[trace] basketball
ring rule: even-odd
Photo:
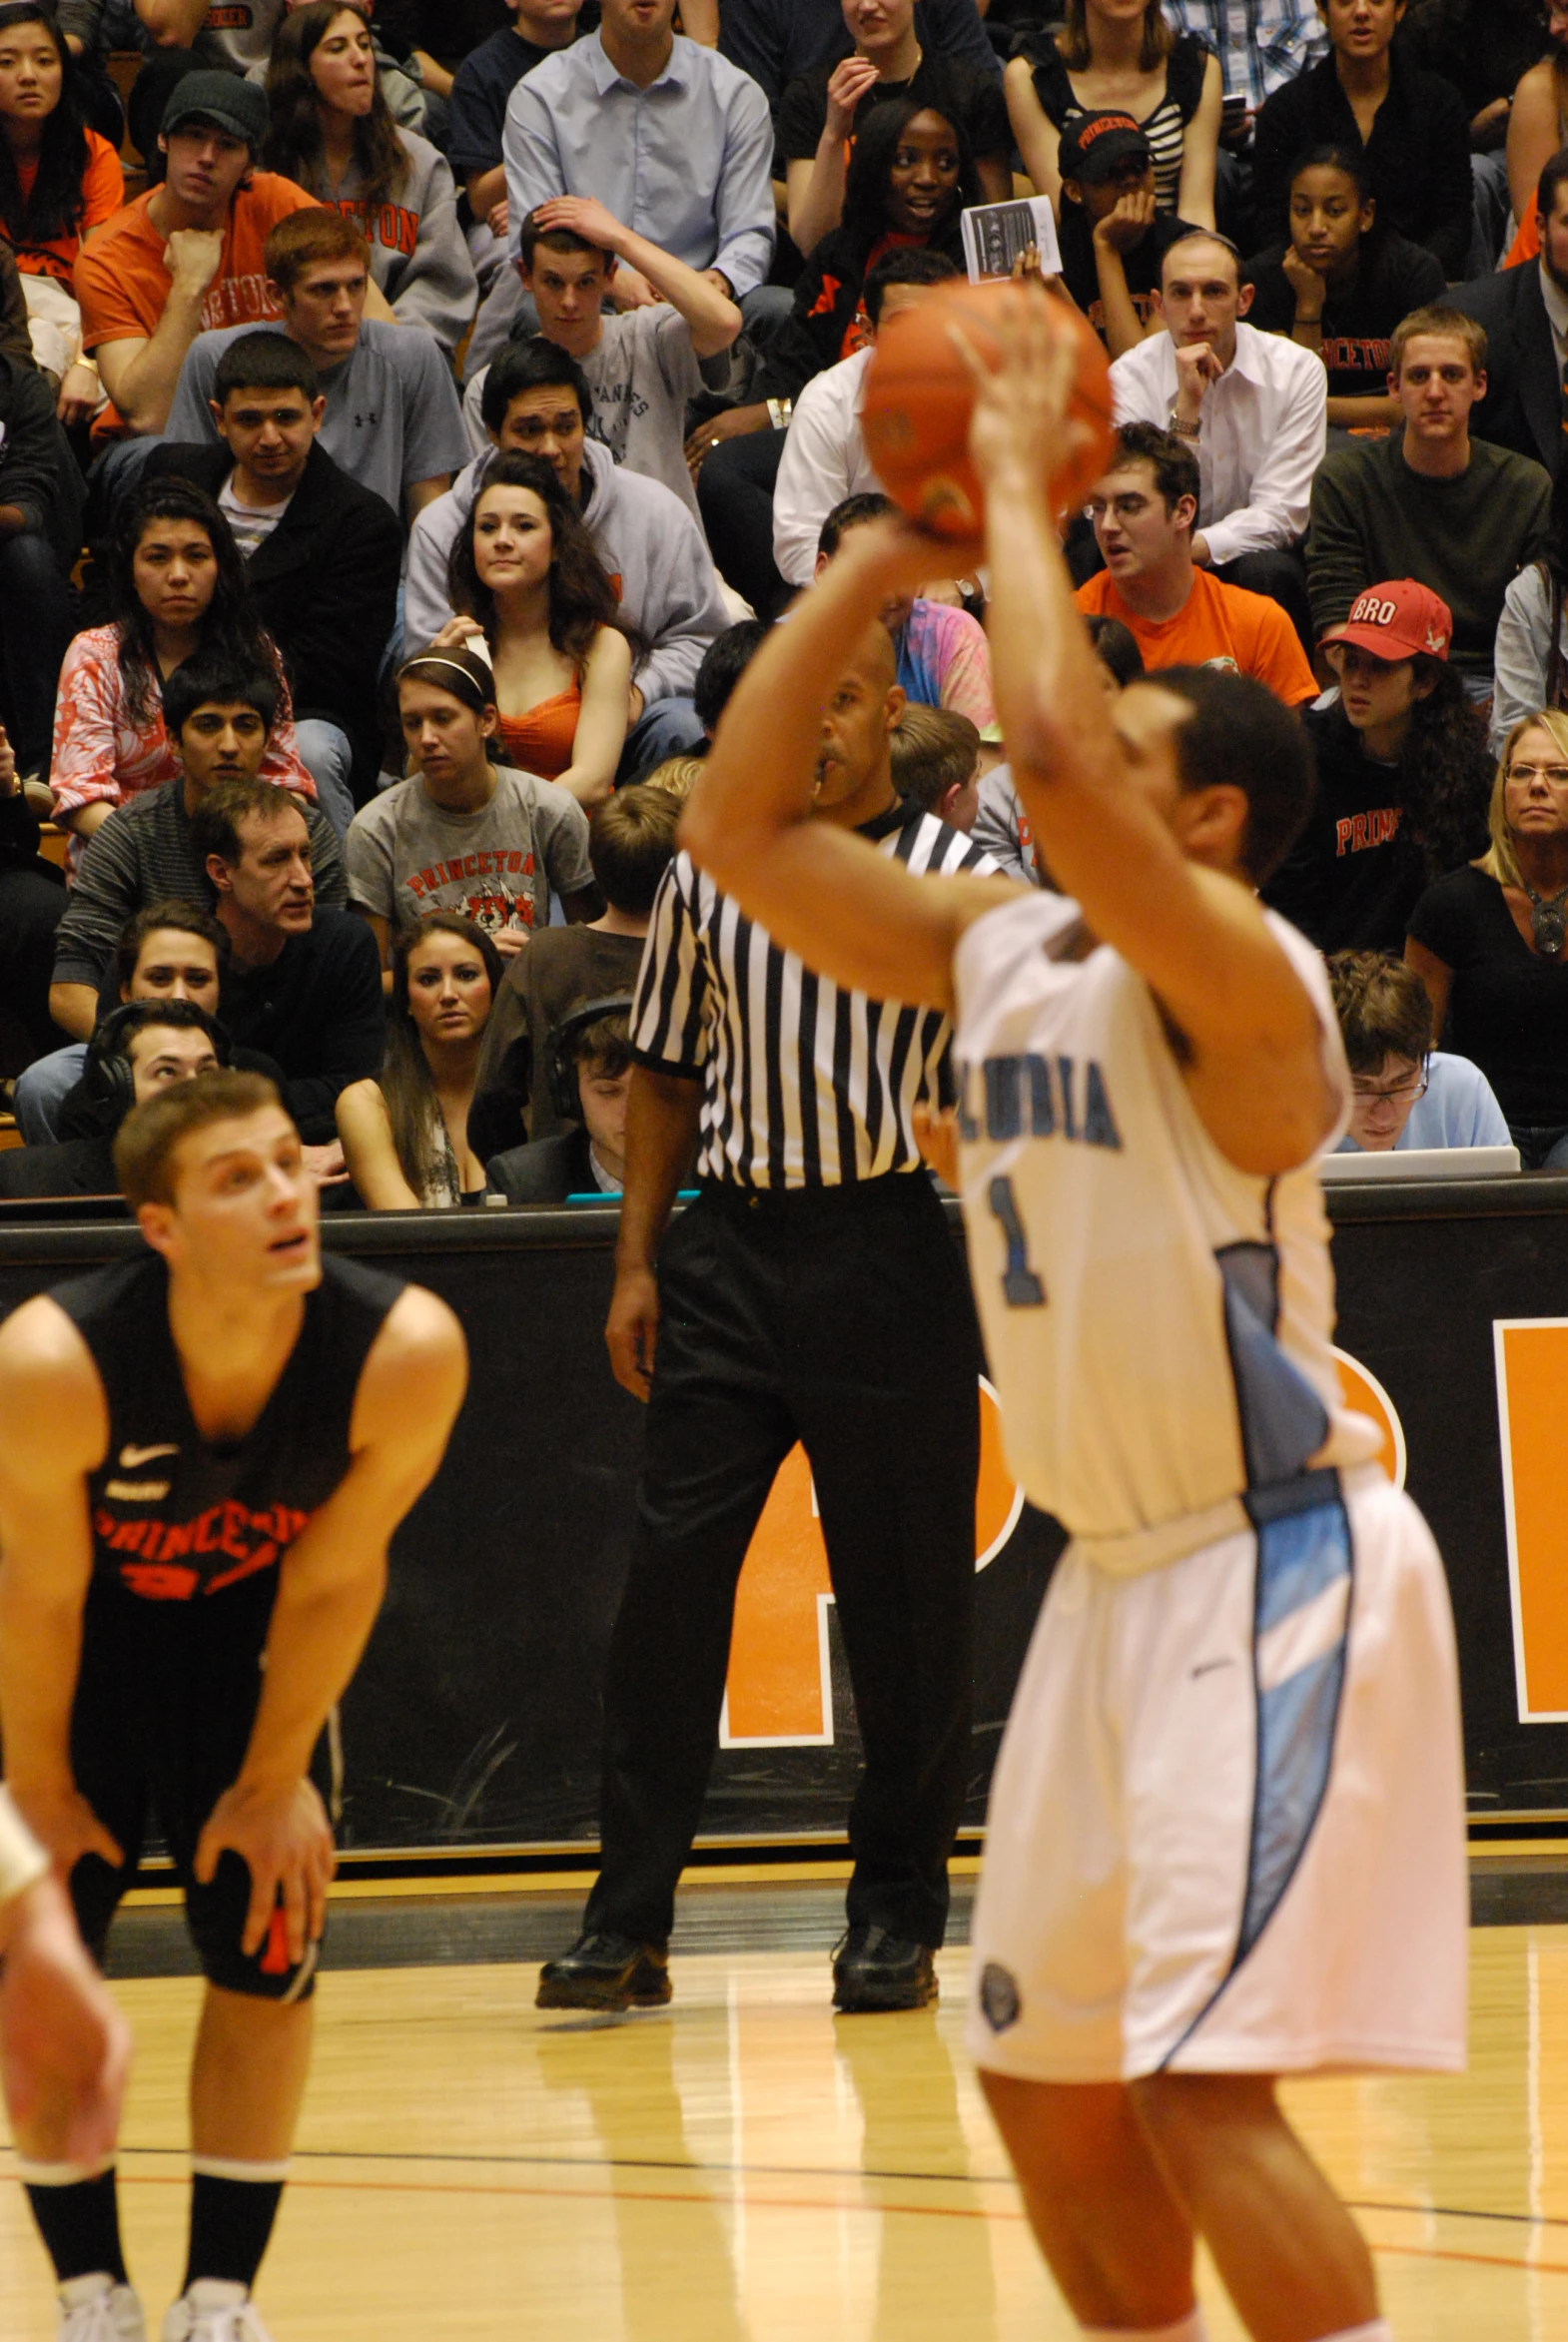
[[[971,539],[984,523],[984,493],[970,460],[968,438],[973,396],[972,379],[947,330],[957,323],[984,359],[996,355],[999,306],[1012,287],[999,283],[941,286],[917,305],[890,318],[880,333],[866,380],[862,418],[867,454],[884,488],[912,518],[940,535]],[[1092,426],[1092,437],[1053,482],[1055,503],[1064,510],[1082,501],[1108,464],[1113,432],[1109,361],[1100,339],[1081,311],[1048,295],[1073,326],[1079,346],[1071,415]]]

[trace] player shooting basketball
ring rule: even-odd
[[[100,1957],[154,1809],[176,1864],[207,1983],[192,2073],[193,2204],[186,2286],[163,2325],[164,2342],[267,2342],[249,2296],[276,2214],[311,2055],[313,1982],[335,1857],[329,1815],[312,1773],[328,1718],[354,1672],[383,1598],[390,1537],[437,1467],[465,1382],[463,1338],[446,1305],[418,1287],[320,1255],[315,1196],[296,1131],[269,1081],[222,1072],[179,1085],[133,1111],[116,1140],[116,1169],[152,1251],[29,1300],[0,1329],[0,1720],[14,1805],[68,1884],[86,1945]],[[74,2135],[64,2131],[19,2020],[4,2041],[23,2092],[15,2107],[22,2177],[61,2286],[62,2342],[142,2342],[145,2324],[121,2254],[110,2126],[87,2103]]]
[[[684,819],[692,856],[776,938],[838,983],[947,1010],[957,1019],[957,1159],[976,1293],[1016,1475],[1073,1536],[1044,1605],[997,1767],[974,1944],[970,2038],[1043,2250],[1084,2331],[1126,2342],[1201,2342],[1192,2263],[1199,2234],[1256,2342],[1388,2342],[1365,2244],[1276,2105],[1274,2077],[1330,2068],[1457,2068],[1463,2056],[1466,1903],[1461,1752],[1452,1632],[1441,1565],[1421,1518],[1371,1460],[1376,1438],[1340,1404],[1331,1356],[1332,1278],[1315,1160],[1344,1127],[1350,1090],[1320,962],[1254,893],[1292,841],[1310,803],[1311,765],[1295,720],[1256,683],[1208,670],[1176,670],[1106,698],[1057,544],[1051,489],[1074,451],[1067,416],[1076,348],[1043,295],[1012,298],[994,370],[977,361],[971,451],[985,490],[996,694],[1023,806],[1062,896],[961,877],[920,881],[807,815],[821,709],[852,644],[886,599],[930,571],[931,543],[909,529],[861,530],[741,679]]]

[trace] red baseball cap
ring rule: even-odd
[[[1324,632],[1321,643],[1349,643],[1394,664],[1422,653],[1446,660],[1452,633],[1452,616],[1448,605],[1433,591],[1409,577],[1371,585],[1356,598],[1344,622]]]

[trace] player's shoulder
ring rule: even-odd
[[[1082,911],[1073,899],[1037,888],[1020,886],[1008,893],[999,888],[994,903],[978,909],[961,934],[954,953],[954,989],[960,1022],[970,1021],[990,1007],[998,1006],[1023,983],[1044,983],[1049,968],[1083,928]]]
[[[385,1315],[365,1361],[357,1408],[369,1410],[368,1436],[395,1438],[415,1424],[424,1425],[432,1415],[449,1422],[466,1383],[467,1349],[460,1322],[454,1310],[430,1289],[413,1283],[401,1283]],[[335,1266],[360,1266],[339,1262]]]
[[[102,1377],[75,1310],[65,1305],[73,1287],[64,1286],[29,1298],[0,1323],[0,1450],[18,1461],[62,1462],[62,1451],[70,1451],[69,1459],[85,1465],[98,1445],[105,1401]]]

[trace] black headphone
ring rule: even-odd
[[[89,1041],[79,1087],[78,1106],[102,1134],[113,1135],[135,1104],[134,1073],[126,1040],[127,1033],[160,1022],[159,1015],[146,1013],[174,1005],[151,1000],[123,1003],[99,1023]],[[212,1043],[220,1064],[227,1067],[232,1061],[232,1044],[226,1031],[193,1003],[181,1003],[189,1008]],[[181,1015],[177,1025],[184,1028],[189,1021]]]
[[[546,1088],[553,1109],[562,1122],[582,1121],[577,1069],[571,1045],[578,1033],[601,1018],[621,1014],[629,1015],[634,1005],[631,995],[621,994],[594,999],[576,1008],[550,1031],[545,1041],[544,1068]]]

